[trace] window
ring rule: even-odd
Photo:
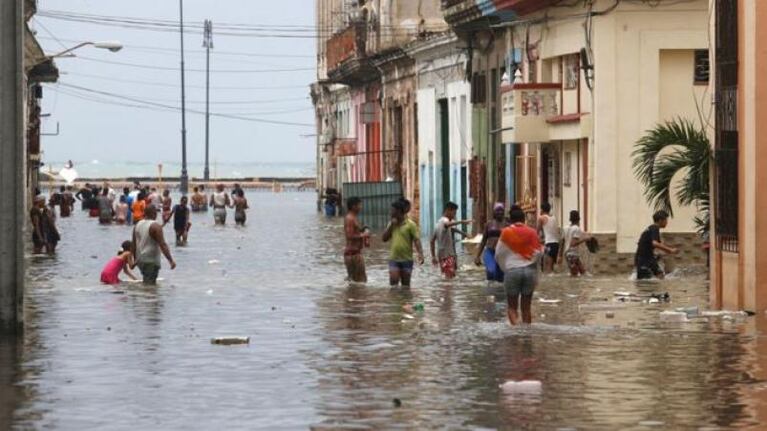
[[[714,212],[716,220],[716,246],[720,251],[739,252],[739,240],[738,236],[739,224],[739,141],[737,104],[738,82],[738,17],[737,2],[726,0],[718,0],[716,7],[716,92],[717,96],[716,105],[715,178],[715,203]]]
[[[472,78],[471,99],[472,104],[482,104],[486,103],[487,95],[487,82],[486,75],[483,73],[474,73]]]
[[[709,50],[695,50],[694,55],[694,85],[708,85],[709,83],[710,71]]]
[[[564,168],[563,185],[566,187],[572,187],[572,167],[573,155],[571,151],[566,151],[564,158]]]
[[[578,86],[580,67],[579,61],[580,62],[578,53],[570,55],[564,56],[564,77],[563,85],[565,90],[576,89]]]

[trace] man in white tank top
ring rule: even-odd
[[[214,220],[216,225],[223,225],[226,223],[227,211],[227,207],[232,207],[229,195],[226,193],[222,184],[218,184],[216,190],[211,197],[210,204],[214,209]]]
[[[171,270],[175,269],[176,264],[165,241],[161,224],[156,221],[157,215],[157,209],[152,206],[147,206],[145,212],[145,218],[136,224],[133,231],[132,250],[136,260],[136,264],[142,274],[144,284],[151,285],[156,284],[161,266],[161,254],[164,255],[170,264]]]
[[[553,272],[554,265],[557,263],[560,249],[561,235],[561,230],[556,217],[551,215],[551,206],[548,202],[544,202],[541,206],[541,214],[538,219],[538,232],[543,233],[544,241],[544,249],[543,272]]]

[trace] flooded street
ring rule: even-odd
[[[130,235],[129,227],[99,225],[78,209],[74,218],[58,220],[63,239],[56,257],[29,257],[26,299],[26,338],[17,346],[5,341],[0,350],[0,421],[16,429],[423,429],[762,429],[767,416],[767,327],[764,317],[698,318],[686,323],[660,322],[660,311],[691,306],[707,307],[708,290],[702,274],[685,275],[656,284],[636,285],[626,277],[571,279],[561,276],[544,277],[533,305],[534,324],[527,328],[509,328],[500,289],[488,287],[480,270],[467,266],[453,282],[440,279],[438,269],[427,265],[416,270],[411,294],[389,290],[385,251],[378,236],[367,256],[370,281],[366,287],[347,287],[341,253],[343,244],[341,219],[328,220],[315,213],[314,193],[250,193],[249,226],[235,229],[231,212],[227,228],[214,228],[212,214],[194,214],[188,248],[171,247],[179,267],[171,272],[164,261],[159,287],[145,288],[137,285],[103,286],[97,280],[104,264]],[[670,293],[671,303],[616,302],[613,292]],[[248,346],[213,346],[210,338],[229,335],[252,337]],[[504,382],[540,380],[540,390],[517,391]],[[406,315],[402,305],[424,303],[424,311]],[[562,300],[555,304],[539,302],[540,298]]]

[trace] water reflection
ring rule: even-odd
[[[127,285],[111,288],[97,284],[101,266],[131,232],[120,226],[102,227],[81,215],[60,222],[64,237],[57,258],[29,258],[26,338],[23,345],[0,344],[0,420],[17,428],[188,429],[192,428],[277,429],[491,428],[510,429],[638,429],[759,428],[767,419],[767,323],[763,316],[735,320],[697,319],[687,323],[660,322],[660,310],[707,303],[706,283],[695,274],[653,285],[634,285],[627,277],[572,279],[561,276],[545,277],[536,296],[562,300],[557,304],[533,303],[534,326],[510,329],[506,321],[502,288],[484,283],[482,271],[466,265],[457,279],[445,282],[431,265],[418,268],[410,292],[389,289],[385,249],[377,237],[366,256],[371,281],[365,286],[349,286],[343,279],[341,220],[327,220],[313,213],[313,195],[252,193],[248,227],[214,228],[211,216],[194,214],[189,248],[172,248],[180,269],[161,271],[165,280],[156,289]],[[671,304],[615,303],[614,290],[670,293]],[[211,346],[210,338],[224,335],[250,335],[250,347]],[[540,381],[540,390],[519,391],[507,382]]]

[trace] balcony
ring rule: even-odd
[[[517,17],[527,15],[544,9],[558,2],[555,0],[442,0],[442,7],[446,21],[453,26],[460,26],[471,23],[477,20],[488,18],[495,21],[507,21],[512,20]]]
[[[581,112],[562,114],[561,97],[562,83],[525,84],[519,83],[512,85],[501,87],[502,118],[502,143],[538,143],[554,141],[575,140],[589,137],[591,133],[591,117],[589,113]]]
[[[371,81],[377,79],[378,71],[367,56],[366,50],[367,46],[368,26],[364,21],[352,22],[347,28],[336,34],[328,40],[326,49],[328,77],[330,81],[347,85],[354,85]]]
[[[547,83],[545,84],[518,84],[508,85],[501,88],[502,112],[502,142],[507,143],[546,142],[550,140],[549,128],[550,124],[547,120],[558,117],[560,113],[560,96],[563,86],[559,83]]]

